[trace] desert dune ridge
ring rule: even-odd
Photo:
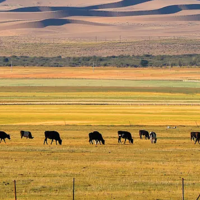
[[[73,0],[64,1],[60,0],[40,0],[36,1],[32,0],[27,1],[21,0],[0,0],[0,37],[14,37],[23,38],[27,37],[36,38],[59,39],[67,41],[86,41],[90,42],[105,41],[114,41],[145,40],[149,38],[155,39],[160,38],[179,38],[198,39],[200,36],[200,1],[196,0],[178,0],[174,1],[170,0],[166,1],[167,0],[123,0],[119,1],[115,0],[103,0],[99,1],[95,0],[91,1],[87,0],[84,1],[80,0],[73,1]]]

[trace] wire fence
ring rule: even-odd
[[[96,192],[93,188],[90,192],[77,186],[81,183],[80,182],[79,180],[76,184],[75,178],[71,178],[73,179],[68,179],[69,181],[65,188],[60,192],[56,191],[58,188],[59,183],[55,184],[55,188],[48,188],[48,183],[44,186],[33,187],[31,190],[27,189],[29,187],[27,183],[31,184],[31,180],[27,180],[19,181],[14,180],[13,182],[4,182],[0,184],[1,191],[0,198],[1,199],[3,200],[10,199],[18,200],[23,199],[36,199],[40,200],[45,199],[73,199],[71,200],[80,199],[113,199],[118,198],[114,195],[119,195],[119,192],[115,192],[117,193],[111,191],[106,193],[101,191]],[[188,199],[185,195],[185,181],[183,177],[180,182],[179,180],[179,185],[177,185],[177,194],[179,193],[180,194],[180,198],[178,198],[183,200]],[[193,198],[188,198],[190,199],[199,200],[200,198],[200,193],[199,195]],[[146,197],[146,193],[145,196],[143,191],[143,196],[142,198],[142,193],[140,194],[140,199],[145,199]],[[174,199],[176,198],[171,198],[169,193],[169,197],[163,197],[162,195],[162,199]],[[136,199],[137,199],[136,194],[139,195],[135,193],[134,192],[130,194],[132,195],[134,194],[135,198]],[[126,197],[127,197],[129,192],[126,191]],[[133,198],[125,198],[125,195],[123,199],[131,199]],[[149,195],[153,197],[151,191]],[[158,197],[159,195],[159,191],[157,195]],[[150,198],[148,199],[154,199],[152,198],[148,197]],[[98,196],[101,195],[101,198]],[[82,181],[84,181],[83,178]],[[144,188],[146,188],[145,185]],[[85,185],[87,184],[86,182]],[[175,187],[174,190],[176,189]],[[81,191],[78,190],[80,189]]]

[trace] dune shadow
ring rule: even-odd
[[[193,14],[195,15],[190,15],[176,16],[167,16],[163,18],[161,17],[160,16],[159,21],[200,21],[200,14]],[[157,20],[159,19],[153,18],[153,20]]]
[[[153,0],[133,0],[135,1],[131,0],[121,0],[123,1],[113,3],[103,4],[91,6],[86,7],[84,8],[91,9],[102,9],[113,8],[126,7],[135,5],[151,1]]]
[[[195,14],[197,15],[190,15],[182,16],[178,16],[177,15],[176,20],[181,21],[200,21],[200,14]]]
[[[124,0],[117,2],[113,3],[101,4],[92,6],[82,7],[68,7],[66,8],[77,9],[82,9],[86,10],[99,9],[113,8],[126,7],[135,5],[151,1],[154,1],[152,0]],[[63,9],[65,10],[65,7],[49,7],[46,6],[42,7],[33,7],[19,8],[9,11],[16,12],[32,12],[49,11],[57,11]],[[4,1],[6,0],[0,0],[0,3]]]
[[[82,20],[66,19],[47,19],[37,22],[31,22],[34,23],[39,23],[39,24],[43,26],[41,27],[54,26],[60,26],[68,24],[79,24],[90,25],[103,26],[107,26],[109,25],[99,23],[91,22],[84,21]]]
[[[44,20],[32,22],[29,22],[18,24],[13,25],[2,28],[3,29],[15,29],[32,28],[44,28],[50,26],[60,26],[68,24],[77,24],[99,26],[110,26],[108,25],[99,23],[89,22],[81,20],[65,19],[46,19]]]
[[[158,9],[151,10],[131,11],[124,11],[120,12],[114,11],[107,11],[95,10],[86,8],[68,7],[34,7],[20,8],[8,11],[6,12],[41,12],[50,11],[55,12],[55,11],[59,12],[61,17],[78,16],[94,16],[109,17],[128,16],[135,16],[154,15],[174,14],[184,10],[200,10],[200,4],[189,4],[187,5],[174,5],[168,6]],[[138,1],[141,2],[142,0]]]
[[[38,27],[38,25],[41,27],[56,26],[60,26],[71,23],[70,20],[64,19],[46,19],[41,21],[35,22],[31,22],[29,23],[30,27],[32,25],[34,27]]]

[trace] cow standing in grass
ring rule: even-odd
[[[133,143],[133,139],[130,132],[126,131],[118,131],[118,143],[121,143],[121,138],[124,138],[125,139],[124,143],[125,145],[127,138],[129,141],[129,143]]]
[[[155,132],[151,132],[150,135],[151,144],[152,143],[156,143],[157,141],[157,137]]]
[[[145,130],[139,130],[139,135],[141,140],[144,135],[145,137],[145,139],[150,139],[149,132]]]
[[[45,134],[44,145],[45,143],[48,144],[47,141],[47,139],[51,139],[52,140],[51,143],[52,145],[54,139],[56,142],[56,146],[57,144],[57,140],[61,146],[62,145],[62,141],[58,132],[56,131],[45,131],[44,136]]]
[[[191,132],[190,135],[191,140],[195,141],[196,138],[198,133],[200,132]]]
[[[7,137],[10,141],[10,135],[4,132],[5,131],[0,131],[0,140],[1,138],[0,142],[0,144],[3,139],[6,144],[5,140]]]
[[[34,138],[31,133],[30,131],[25,131],[21,130],[20,132],[21,138],[25,137],[31,139],[33,139]]]
[[[199,144],[200,142],[200,132],[196,132],[196,138],[195,145],[197,141]]]
[[[97,132],[99,131],[96,131],[89,133],[89,143],[92,144],[93,144],[93,141],[94,139],[96,144],[99,142],[100,145],[102,143],[104,146],[105,142],[105,141],[102,136],[101,133]]]

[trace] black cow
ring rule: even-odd
[[[197,134],[200,132],[191,132],[190,134],[191,140],[195,140],[197,136]]]
[[[33,139],[34,138],[31,133],[32,132],[26,131],[21,130],[20,132],[21,136],[21,138],[25,137],[31,139]]]
[[[125,139],[124,144],[125,144],[127,138],[129,141],[129,143],[133,143],[133,139],[130,132],[124,131],[118,131],[118,143],[121,143],[121,138],[124,138]]]
[[[156,133],[154,132],[152,132],[151,131],[150,136],[151,143],[156,143],[157,141]]]
[[[52,140],[51,145],[54,139],[56,142],[56,146],[57,144],[57,140],[61,146],[62,145],[62,141],[58,132],[56,131],[45,131],[44,135],[45,133],[44,145],[46,141],[46,144],[48,144],[47,141],[47,139],[51,139]]]
[[[197,141],[199,144],[200,142],[200,132],[196,132],[196,138],[195,145]]]
[[[96,145],[99,141],[100,145],[102,143],[104,146],[105,142],[105,141],[102,136],[101,133],[97,132],[99,131],[96,131],[89,133],[89,143],[92,144],[93,144],[93,140],[95,140]]]
[[[0,140],[1,138],[0,142],[0,144],[3,139],[6,144],[5,140],[7,137],[10,141],[10,135],[4,132],[5,131],[0,131]]]
[[[139,135],[141,140],[143,135],[144,137],[145,135],[145,139],[150,139],[149,132],[145,130],[139,130]]]

